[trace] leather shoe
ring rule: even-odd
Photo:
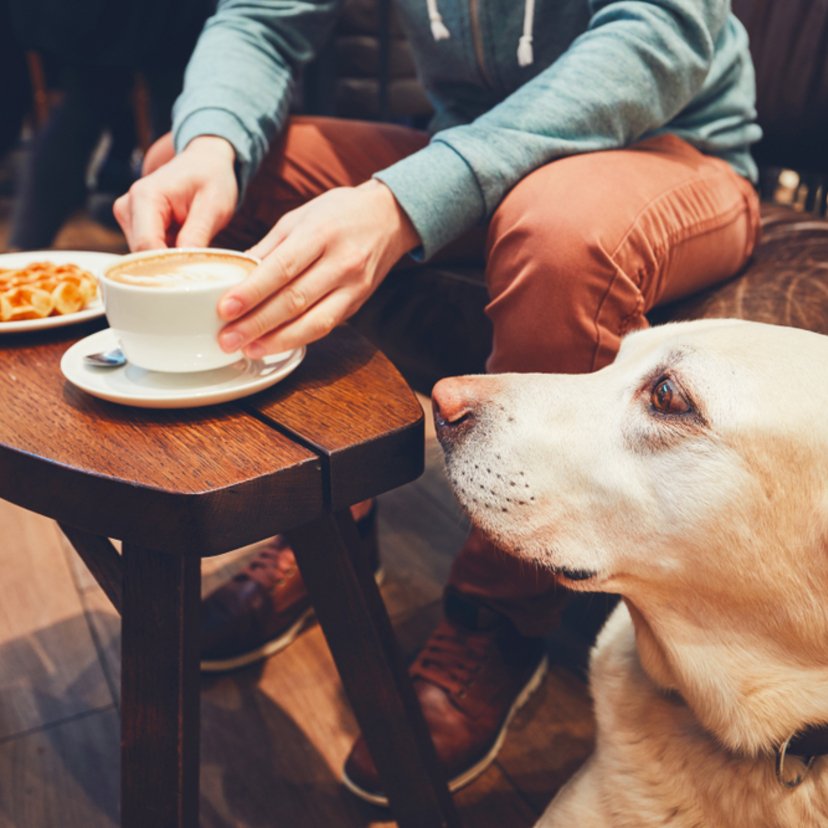
[[[201,669],[206,672],[229,671],[269,657],[288,646],[308,624],[313,614],[313,609],[293,552],[284,536],[278,535],[264,545],[241,572],[214,591],[202,601],[200,623]],[[359,552],[368,559],[378,581],[381,577],[376,530],[376,503],[371,501],[352,506],[360,541]]]
[[[493,762],[502,744],[511,719],[542,681],[547,665],[545,640],[521,636],[508,619],[493,612],[469,597],[447,588],[444,602],[445,617],[434,631],[410,668],[412,682],[451,791],[455,791],[477,778]],[[344,766],[344,783],[355,795],[375,805],[389,805],[364,738],[359,737]]]

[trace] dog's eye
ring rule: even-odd
[[[650,399],[652,407],[657,411],[664,414],[684,414],[692,411],[692,406],[684,394],[669,377],[662,377],[657,380],[652,389]]]

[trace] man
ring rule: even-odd
[[[427,260],[450,242],[474,244],[474,228],[486,228],[485,258],[494,336],[489,371],[594,371],[611,361],[625,331],[644,326],[651,307],[731,276],[751,254],[759,227],[750,144],[760,136],[754,121],[754,81],[745,32],[724,0],[540,0],[518,8],[511,1],[401,0],[401,15],[435,113],[430,135],[390,125],[287,117],[292,76],[326,38],[337,3],[224,0],[203,31],[174,111],[174,141],[157,145],[147,157],[147,174],[116,205],[116,213],[133,249],[206,244],[230,222],[239,200],[243,204],[227,234],[260,238],[251,250],[264,261],[248,280],[227,292],[218,309],[227,323],[219,336],[222,347],[256,357],[316,340],[357,310],[403,254]],[[542,636],[557,623],[561,604],[550,577],[520,567],[473,530],[455,562],[444,600],[445,616],[411,667],[414,684],[453,790],[472,779],[492,761],[511,714],[536,686],[545,666]],[[290,643],[309,608],[290,548],[276,538],[243,574],[206,600],[204,661],[215,669],[246,663]],[[386,801],[365,745],[359,740],[346,763],[345,782],[355,793],[372,802]],[[358,504],[352,510],[371,556],[372,504]]]

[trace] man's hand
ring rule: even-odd
[[[227,224],[232,216],[238,197],[238,188],[234,171],[235,151],[230,143],[218,136],[201,136],[191,141],[181,153],[158,166],[158,162],[170,154],[171,146],[168,137],[160,138],[147,154],[154,159],[152,167],[147,163],[144,170],[155,169],[133,184],[127,193],[115,202],[113,211],[127,238],[130,249],[134,251],[166,247],[173,244],[180,247],[207,247],[215,234]]]
[[[262,240],[247,252],[264,260],[244,281],[227,292],[219,303],[219,315],[228,322],[219,337],[220,345],[228,352],[241,348],[251,358],[288,350],[321,338],[355,312],[369,297],[398,259],[419,244],[417,233],[391,192],[383,183],[373,180],[354,188],[338,188],[323,194],[284,216]]]

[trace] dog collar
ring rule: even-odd
[[[787,747],[787,753],[802,757],[814,757],[828,754],[828,724],[809,726],[794,734],[786,741]]]
[[[828,724],[808,726],[790,736],[775,750],[775,772],[777,780],[786,788],[795,788],[802,783],[810,771],[816,759],[821,756],[828,755]],[[792,776],[787,775],[785,769],[786,758],[791,755],[795,756],[800,760],[801,766],[799,772]]]
[[[793,733],[778,746],[774,750],[776,779],[786,788],[796,788],[805,780],[817,758],[828,755],[828,724],[820,724],[807,726]],[[786,775],[786,761],[791,757],[795,757],[800,765],[799,771],[792,776]],[[671,689],[667,694],[687,707],[687,702],[679,692]]]

